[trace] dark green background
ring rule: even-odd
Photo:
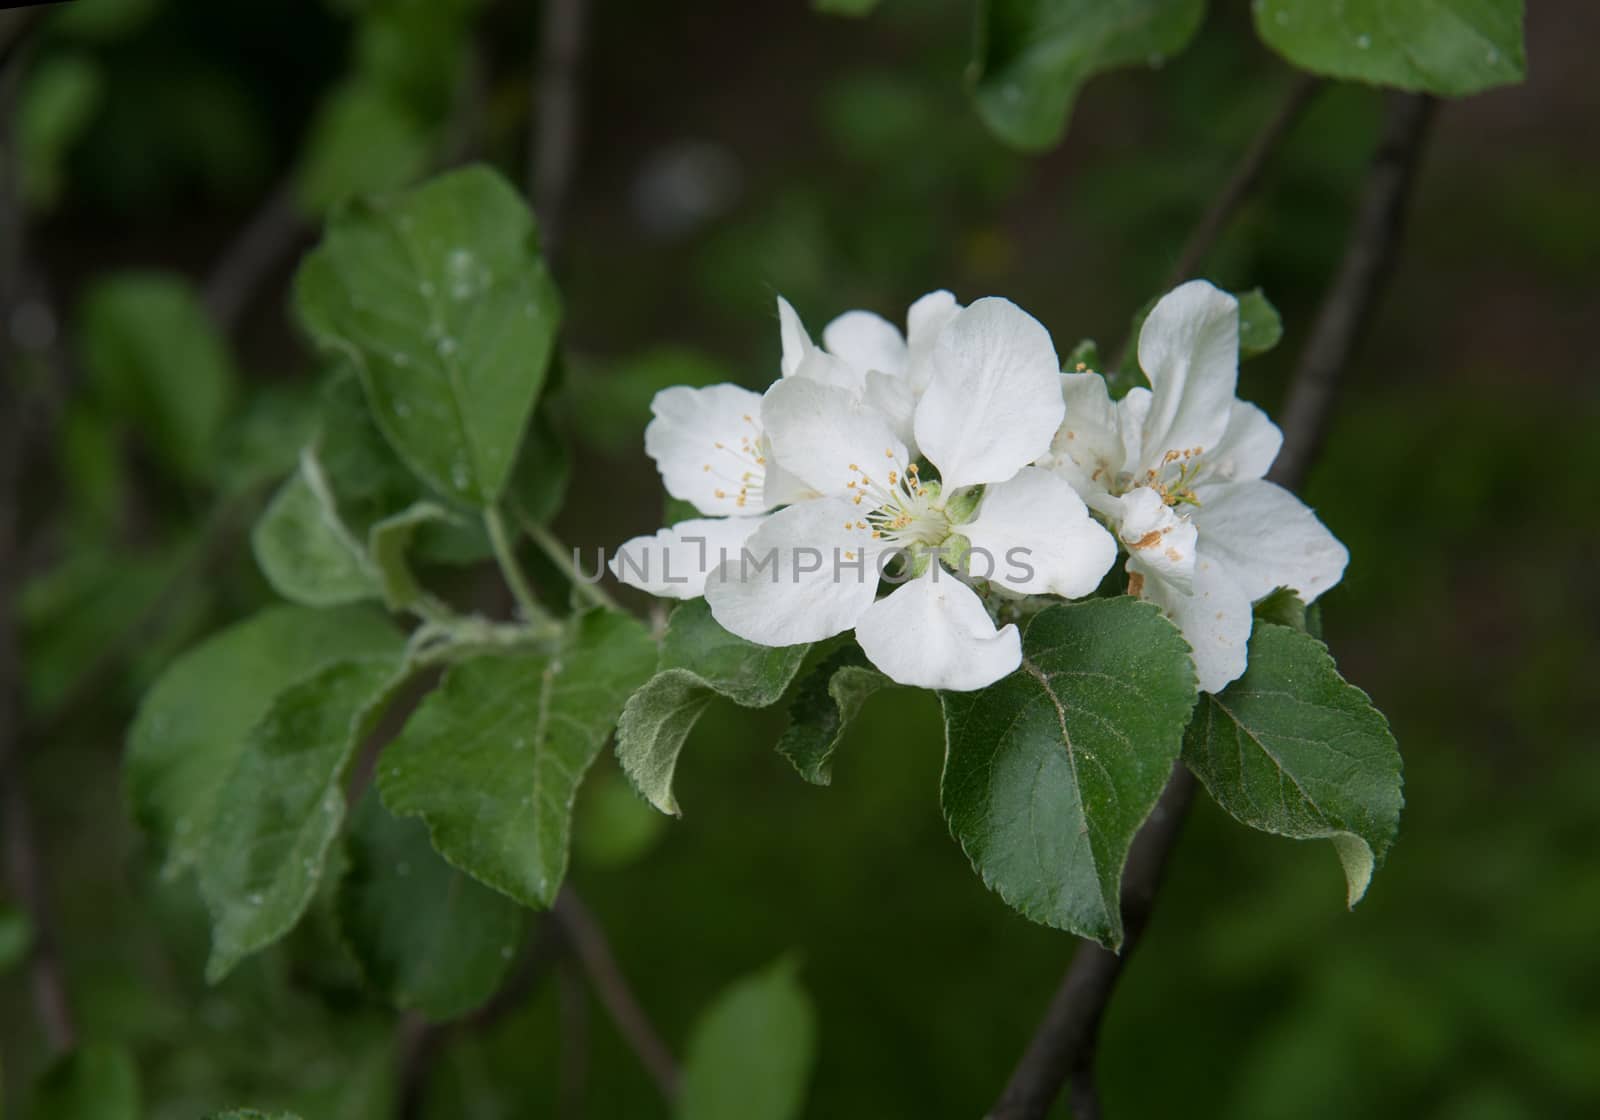
[[[1099,1055],[1106,1114],[1120,1116],[1544,1118],[1600,1112],[1600,736],[1596,732],[1600,322],[1600,86],[1592,68],[1600,7],[1550,0],[1529,12],[1529,82],[1441,108],[1397,273],[1352,370],[1308,498],[1354,556],[1345,582],[1324,599],[1326,632],[1343,670],[1391,717],[1407,766],[1400,842],[1353,914],[1331,848],[1252,834],[1201,803],[1186,830],[1152,926],[1113,1003]],[[864,24],[812,15],[803,4],[596,2],[581,153],[564,253],[568,359],[554,415],[575,440],[576,468],[561,533],[590,549],[658,526],[661,490],[641,445],[650,390],[691,376],[765,385],[777,372],[774,294],[785,293],[817,332],[832,314],[861,305],[895,318],[925,289],[1011,296],[1047,324],[1062,351],[1090,336],[1111,352],[1292,74],[1253,39],[1244,4],[1218,4],[1193,48],[1158,71],[1122,72],[1090,83],[1062,146],[1040,159],[1013,155],[984,133],[961,90],[972,15],[966,3],[890,0]],[[948,835],[936,804],[943,735],[932,696],[878,695],[839,753],[831,789],[806,786],[772,750],[783,716],[715,706],[687,746],[677,788],[685,813],[640,860],[618,869],[580,855],[573,879],[604,921],[642,1000],[678,1050],[695,1015],[729,980],[793,951],[820,1014],[819,1058],[808,1117],[975,1117],[997,1093],[1074,948],[1068,936],[1030,925],[985,891]],[[190,1118],[226,1104],[291,1105],[315,1120],[388,1114],[391,1014],[361,991],[320,919],[212,991],[201,982],[206,924],[189,884],[162,885],[120,801],[117,752],[137,694],[171,653],[268,597],[241,546],[165,609],[133,665],[29,746],[29,772],[74,1000],[85,1036],[133,1048],[150,1117]],[[294,160],[311,108],[345,63],[348,25],[319,4],[176,2],[132,32],[89,47],[105,67],[106,97],[67,162],[62,195],[32,234],[64,308],[113,267],[203,271]],[[59,473],[30,492],[26,552],[41,573],[25,599],[27,687],[40,709],[151,594],[206,505],[157,469],[134,433],[97,460],[94,441],[62,440]],[[1382,107],[1376,91],[1341,85],[1320,96],[1204,269],[1224,287],[1262,286],[1284,314],[1284,344],[1246,368],[1241,393],[1274,409],[1338,253]],[[557,1115],[557,985],[546,982],[524,1010],[444,1052],[429,1115],[453,1120]],[[531,5],[504,0],[482,15],[484,156],[519,174],[537,22]],[[285,272],[246,320],[237,352],[252,385],[293,396],[312,382],[308,357],[286,321]],[[598,1008],[590,1008],[588,1116],[652,1117],[666,1112]],[[42,1056],[21,972],[0,977],[6,1103],[19,1102]],[[700,219],[663,231],[661,168],[677,165],[706,206]]]

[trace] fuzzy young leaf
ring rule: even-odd
[[[34,1088],[33,1106],[29,1114],[35,1120],[138,1120],[141,1114],[140,1091],[136,1067],[130,1055],[122,1047],[104,1044],[85,1044],[56,1060],[44,1073]]]
[[[516,460],[522,433],[544,380],[560,314],[559,297],[536,247],[533,217],[515,191],[493,171],[478,166],[449,173],[409,191],[386,198],[350,203],[334,211],[323,244],[306,259],[295,282],[300,314],[318,345],[346,356],[357,369],[376,422],[405,463],[436,491],[482,507],[497,501]]]
[[[686,1052],[677,1120],[792,1120],[802,1112],[816,1049],[816,1017],[809,999],[797,980],[795,962],[785,959],[728,987],[695,1025]]]
[[[369,531],[367,553],[376,570],[385,603],[391,610],[403,610],[424,598],[425,593],[413,574],[407,561],[406,553],[417,530],[426,524],[450,520],[449,512],[433,502],[419,502],[402,511],[375,523]]]
[[[1282,338],[1283,328],[1281,317],[1277,310],[1267,299],[1261,289],[1257,288],[1238,294],[1240,327],[1239,336],[1241,358],[1255,357],[1274,348]]]
[[[236,376],[227,348],[188,281],[174,276],[141,273],[121,275],[97,283],[86,298],[81,319],[81,349],[92,384],[106,405],[134,423],[147,447],[179,476],[191,482],[208,481],[218,435],[234,392]]]
[[[346,808],[342,783],[351,758],[403,677],[398,638],[391,654],[338,662],[281,692],[249,734],[234,770],[218,794],[209,842],[199,859],[200,885],[213,919],[213,943],[206,974],[213,983],[223,978],[241,959],[279,939],[296,924],[317,889],[328,850],[343,823]]]
[[[1363,692],[1341,679],[1325,646],[1310,635],[1282,625],[1257,623],[1249,643],[1249,664],[1245,674],[1215,696],[1203,696],[1184,741],[1184,759],[1218,803],[1243,824],[1268,832],[1297,839],[1328,838],[1333,842],[1345,872],[1350,906],[1359,901],[1396,836],[1403,801],[1401,759],[1386,721]]]
[[[336,661],[375,654],[393,648],[400,638],[394,628],[379,612],[361,607],[324,611],[282,606],[271,608],[219,632],[172,663],[145,696],[129,735],[124,779],[135,817],[165,850],[168,875],[194,864],[206,848],[217,793],[234,767],[246,737],[281,691]]]
[[[705,600],[691,600],[676,609],[669,621],[656,674],[628,699],[617,728],[617,754],[626,774],[645,798],[662,812],[678,815],[680,810],[672,791],[673,775],[683,744],[703,710],[719,695],[748,708],[766,707],[778,701],[796,674],[809,646],[771,647],[756,645],[727,632],[715,621]]]
[[[371,791],[353,813],[347,839],[349,869],[338,893],[338,911],[344,936],[370,982],[402,1008],[416,1008],[434,1020],[451,1019],[480,1005],[495,991],[508,968],[524,924],[523,911],[509,898],[480,884],[449,865],[432,848],[426,828],[420,821],[395,818],[382,806],[376,793]]]
[[[1112,949],[1121,945],[1120,881],[1131,840],[1155,804],[1177,758],[1197,690],[1188,648],[1176,628],[1151,604],[1124,596],[1052,607],[1033,618],[1023,637],[1023,668],[979,693],[941,693],[948,739],[941,797],[950,827],[987,885],[1030,919],[1095,939]]]
[[[529,907],[542,908],[552,903],[567,867],[572,807],[579,783],[610,735],[625,698],[649,675],[655,651],[646,631],[636,620],[613,612],[591,611],[578,618],[562,650],[479,657],[452,667],[380,760],[378,782],[385,806],[398,815],[423,817],[437,850],[453,865]]]
[[[379,597],[382,586],[379,572],[342,518],[333,488],[313,447],[303,450],[297,471],[280,488],[258,520],[252,532],[252,546],[259,568],[275,590],[289,600],[313,607],[335,606]]]
[[[1154,64],[1184,49],[1197,30],[1205,12],[1205,0],[987,0],[980,6],[978,47],[973,66],[977,107],[986,124],[1004,141],[1023,149],[1044,149],[1060,139],[1080,87],[1098,72],[1138,64]]]
[[[1465,95],[1524,80],[1526,68],[1523,35],[1523,0],[1261,0],[1253,5],[1256,28],[1262,40],[1296,66],[1316,73],[1450,96]]]
[[[831,783],[831,760],[850,723],[870,696],[893,682],[868,664],[859,649],[851,645],[829,656],[802,680],[790,708],[790,723],[777,744],[777,751],[788,758],[805,781],[824,786]]]

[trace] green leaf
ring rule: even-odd
[[[1250,640],[1247,672],[1216,696],[1203,696],[1184,741],[1184,759],[1219,804],[1241,822],[1259,830],[1298,839],[1327,838],[1333,841],[1346,875],[1349,906],[1359,901],[1396,836],[1403,801],[1401,759],[1386,721],[1362,691],[1342,680],[1325,646],[1313,637],[1285,626],[1258,622]]]
[[[1257,0],[1253,6],[1256,29],[1262,40],[1296,66],[1316,73],[1450,96],[1465,95],[1524,80],[1526,69],[1523,36],[1523,0]]]
[[[1286,626],[1303,632],[1307,631],[1307,607],[1295,591],[1287,587],[1278,587],[1253,605],[1253,614],[1256,621]]]
[[[609,737],[624,700],[649,674],[655,650],[642,624],[615,612],[591,611],[577,618],[562,648],[554,653],[533,651],[478,658],[453,666],[380,759],[378,782],[385,806],[398,815],[419,815],[426,821],[435,847],[451,864],[531,908],[551,904],[566,871],[573,802],[582,777]]]
[[[273,588],[288,600],[315,607],[335,606],[378,597],[383,589],[379,571],[342,518],[332,486],[313,448],[303,450],[297,471],[282,486],[257,521],[252,533],[252,546],[259,568]]]
[[[687,736],[706,706],[718,695],[750,708],[766,707],[778,701],[796,674],[809,646],[765,647],[737,638],[717,624],[704,600],[692,600],[679,606],[670,618],[655,676],[628,699],[617,728],[617,754],[625,772],[644,798],[662,812],[678,815],[680,810],[671,788],[677,760]]]
[[[407,562],[406,553],[417,530],[430,522],[450,521],[450,512],[433,502],[419,502],[374,524],[368,534],[368,554],[377,571],[385,604],[392,610],[406,609],[425,597],[425,592],[414,577]]]
[[[777,750],[788,758],[805,781],[824,786],[831,783],[831,759],[849,724],[872,694],[894,682],[870,666],[858,648],[852,644],[832,654],[802,679],[790,708],[790,723],[777,744]]]
[[[809,999],[797,980],[795,962],[785,959],[728,987],[696,1023],[687,1046],[677,1120],[792,1120],[801,1114],[817,1047],[815,1014]]]
[[[1282,338],[1283,330],[1281,318],[1277,310],[1266,298],[1260,288],[1238,294],[1240,326],[1240,357],[1247,358],[1257,356],[1274,348]]]
[[[236,376],[227,348],[190,284],[181,278],[153,273],[122,274],[96,283],[86,298],[80,318],[80,348],[92,384],[105,403],[136,427],[148,450],[181,477],[195,483],[208,481],[218,435],[234,392]]]
[[[941,796],[949,825],[987,885],[1030,919],[1094,939],[1115,950],[1121,943],[1120,881],[1129,846],[1168,781],[1197,692],[1188,648],[1174,626],[1153,606],[1128,596],[1051,607],[1032,619],[1023,638],[1024,663],[1019,671],[978,693],[941,693],[948,741]]]
[[[209,981],[218,982],[244,957],[274,942],[294,927],[317,890],[327,852],[342,825],[346,809],[342,780],[358,745],[369,734],[388,699],[404,678],[398,637],[390,654],[334,663],[280,693],[248,735],[237,763],[218,795],[209,841],[199,860],[200,887],[213,919],[212,953],[206,970]]]
[[[206,1120],[301,1120],[298,1115],[286,1112],[278,1112],[270,1113],[248,1108],[232,1109],[212,1114]]]
[[[400,99],[379,84],[357,78],[335,89],[321,106],[311,126],[296,184],[296,198],[305,212],[319,215],[355,196],[395,190],[408,184],[427,169],[435,142],[430,131]]]
[[[390,650],[399,639],[394,627],[378,612],[363,607],[323,611],[279,605],[221,631],[173,662],[145,695],[130,732],[125,767],[127,793],[136,818],[166,851],[168,875],[194,864],[207,845],[216,796],[240,756],[246,736],[282,690],[335,662]]]
[[[514,190],[494,172],[480,166],[446,174],[403,194],[342,206],[331,216],[323,244],[306,259],[295,282],[300,314],[318,345],[346,356],[356,368],[378,425],[406,465],[433,488],[457,500],[485,507],[497,500],[516,459],[523,431],[545,377],[560,315],[559,296],[536,249],[533,218]]]
[[[1136,64],[1158,65],[1166,58],[1181,51],[1194,36],[1204,16],[1205,0],[984,0],[980,7],[978,45],[972,68],[978,110],[987,125],[1004,141],[1023,149],[1045,149],[1060,139],[1080,87],[1097,73]]]
[[[138,1120],[141,1112],[138,1076],[134,1061],[123,1047],[92,1043],[83,1045],[57,1060],[48,1068],[34,1087],[33,1106],[29,1115],[35,1120]]]
[[[48,55],[32,67],[18,96],[15,112],[16,155],[23,196],[31,207],[50,208],[58,199],[61,191],[63,166],[70,149],[90,123],[102,100],[104,83],[100,65],[90,56],[79,53]]]
[[[353,814],[346,843],[350,864],[337,901],[343,933],[369,981],[402,1008],[416,1008],[434,1020],[451,1019],[480,1005],[492,995],[505,975],[522,934],[524,913],[514,902],[452,868],[434,850],[421,821],[397,819],[383,808],[375,791],[370,792]]]

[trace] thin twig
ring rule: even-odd
[[[623,610],[617,601],[597,583],[584,579],[569,549],[546,527],[524,513],[519,507],[514,510],[521,528],[569,582],[574,593],[588,600],[592,605],[615,611]]]
[[[205,303],[216,324],[225,333],[231,333],[265,281],[309,231],[309,223],[296,202],[293,176],[278,184],[239,231],[220,256],[206,280],[203,291]]]
[[[680,1076],[676,1061],[637,1000],[616,962],[603,929],[588,908],[570,887],[562,888],[552,909],[579,960],[597,996],[620,1033],[657,1085],[664,1098],[676,1099]]]
[[[494,555],[507,586],[512,593],[523,616],[530,621],[544,617],[545,612],[538,602],[515,554],[513,541],[507,532],[502,515],[496,506],[491,505],[484,510],[483,519]]]
[[[1383,137],[1372,160],[1350,235],[1345,258],[1324,300],[1291,389],[1283,451],[1270,477],[1282,484],[1297,487],[1316,453],[1340,376],[1371,313],[1401,236],[1402,221],[1434,101],[1426,96],[1390,94]],[[1151,816],[1135,839],[1123,877],[1123,917],[1126,935],[1121,957],[1091,943],[1080,948],[1016,1069],[989,1116],[989,1120],[1038,1120],[1046,1115],[1069,1076],[1075,1076],[1075,1091],[1092,1100],[1094,1078],[1089,1060],[1102,1017],[1121,972],[1148,920],[1162,871],[1196,784],[1193,776],[1180,764],[1175,770]]]
[[[1195,226],[1160,288],[1164,292],[1193,277],[1209,252],[1245,201],[1253,194],[1272,157],[1321,87],[1321,79],[1303,74],[1297,77],[1277,109],[1257,134],[1241,157],[1232,174]],[[1137,341],[1131,336],[1126,339],[1112,369],[1125,371]]]
[[[535,109],[528,149],[527,186],[540,224],[542,245],[546,256],[554,259],[565,231],[566,207],[574,177],[578,145],[581,98],[581,71],[587,16],[585,0],[544,0],[539,68],[535,78]]]
[[[1427,96],[1392,93],[1389,98],[1383,134],[1365,184],[1341,265],[1322,303],[1311,334],[1292,377],[1281,420],[1285,444],[1268,478],[1291,489],[1299,487],[1321,448],[1338,384],[1367,326],[1394,261],[1423,144],[1437,102]]]
[[[26,777],[23,759],[22,665],[15,611],[23,578],[19,546],[22,490],[30,453],[42,443],[34,429],[34,407],[17,366],[18,354],[12,338],[13,315],[23,298],[25,262],[25,217],[18,191],[14,142],[15,104],[29,43],[14,38],[7,42],[0,74],[0,224],[7,234],[0,258],[0,358],[6,368],[0,379],[0,812],[3,816],[7,876],[12,893],[30,920],[33,936],[28,966],[35,1008],[46,1041],[55,1052],[72,1048],[76,1031],[57,943],[43,860],[25,786]],[[30,21],[11,25],[20,35]]]

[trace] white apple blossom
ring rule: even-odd
[[[735,553],[760,524],[762,515],[785,504],[817,496],[773,463],[760,420],[761,395],[730,383],[698,388],[679,386],[660,391],[652,402],[653,418],[645,433],[646,450],[657,466],[669,495],[694,505],[706,517],[691,519],[623,543],[609,566],[620,581],[660,596],[687,599],[703,595],[706,574],[728,550]],[[839,386],[884,412],[891,425],[909,435],[911,411],[928,378],[924,370],[938,332],[960,307],[948,291],[936,291],[917,300],[908,311],[906,336],[886,320],[868,311],[846,311],[823,329],[824,348],[815,346],[790,303],[778,297],[782,378],[799,378]]]
[[[1136,388],[1114,403],[1099,373],[1068,373],[1060,376],[1067,413],[1048,455],[1040,460],[1070,482],[1092,509],[1106,518],[1128,551],[1129,590],[1159,605],[1181,629],[1192,648],[1201,688],[1214,693],[1244,673],[1253,603],[1279,587],[1289,587],[1308,603],[1339,582],[1349,557],[1346,550],[1298,498],[1264,478],[1282,443],[1282,433],[1258,407],[1236,399],[1239,335],[1237,301],[1205,281],[1191,281],[1164,296],[1147,317],[1139,337],[1138,358],[1152,388]]]
[[[895,419],[839,371],[833,341],[825,360],[799,329],[786,324],[785,367],[837,363],[828,377],[792,376],[773,386],[762,399],[761,424],[774,460],[818,496],[774,513],[760,524],[737,559],[730,558],[708,578],[705,593],[715,618],[731,632],[763,645],[780,646],[817,641],[851,629],[872,663],[900,684],[959,690],[982,688],[1019,667],[1020,637],[1014,625],[997,628],[976,591],[940,563],[982,554],[985,571],[972,575],[1013,593],[1082,596],[1094,590],[1115,559],[1115,544],[1065,479],[1029,464],[1047,452],[1064,412],[1056,353],[1043,326],[1005,299],[985,299],[947,316],[931,344],[925,344],[915,307],[901,378],[923,384],[909,418],[909,435],[940,477],[927,481]],[[876,593],[887,558],[906,556],[909,578],[880,601]],[[882,353],[867,364],[891,364],[887,333],[874,328]]]

